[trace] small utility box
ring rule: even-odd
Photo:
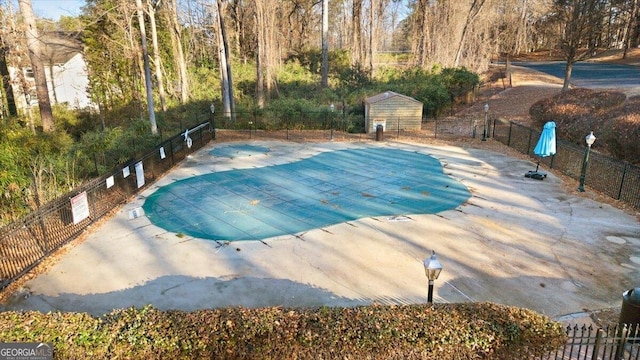
[[[376,132],[378,125],[383,125],[383,131],[408,130],[420,130],[422,121],[423,104],[411,97],[390,91],[385,92],[365,99],[365,130],[367,133]]]

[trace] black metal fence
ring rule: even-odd
[[[640,167],[591,151],[586,169],[585,185],[640,210]],[[541,131],[530,128],[516,123],[499,120],[493,120],[493,129],[492,134],[493,138],[525,154],[533,155],[533,150],[538,140]],[[558,138],[556,155],[540,159],[540,163],[557,170],[570,177],[579,180],[581,175],[586,146],[583,147]]]
[[[365,124],[367,119],[361,115],[347,115],[337,112],[320,111],[316,112],[298,112],[292,111],[287,113],[269,114],[263,114],[258,112],[248,113],[237,113],[235,119],[216,115],[212,121],[221,139],[227,140],[242,139],[248,140],[257,138],[280,139],[293,141],[304,140],[332,140],[336,139],[347,140],[372,140],[376,138],[376,132],[365,132]],[[413,118],[398,116],[385,119],[388,125],[384,131],[384,137],[388,139],[426,139],[435,138],[444,139],[479,138],[490,133],[492,125],[481,118],[472,116],[464,117],[449,117],[422,119],[421,129],[407,129],[416,122]]]
[[[640,337],[638,333],[639,326],[628,326],[624,324],[595,329],[593,326],[580,325],[568,326],[565,331],[568,337],[567,343],[561,348],[553,352],[551,352],[539,358],[545,360],[570,360],[625,360],[640,359]]]
[[[161,143],[151,152],[140,158],[136,159],[116,168],[113,172],[91,181],[54,201],[50,202],[16,222],[0,228],[0,289],[5,287],[36,265],[61,246],[79,236],[86,228],[118,206],[126,202],[129,197],[137,193],[182,160],[189,154],[205,145],[214,137],[215,133],[209,122],[204,122],[189,130],[188,137],[183,132]]]

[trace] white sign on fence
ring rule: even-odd
[[[114,184],[114,176],[109,176],[106,180],[106,188],[111,188]]]
[[[135,164],[135,170],[136,174],[137,186],[139,188],[145,185],[145,179],[144,175],[143,162],[139,162]]]
[[[89,217],[90,213],[89,212],[88,200],[86,191],[77,195],[70,199],[73,221],[74,225]]]

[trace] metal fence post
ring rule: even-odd
[[[626,324],[622,324],[622,328],[620,328],[619,333],[619,337],[620,337],[616,350],[615,359],[620,359],[622,356],[624,352],[625,344],[627,340],[629,329]]]
[[[434,138],[438,139],[437,138],[438,124],[438,119],[436,118],[434,119],[435,123]]]
[[[510,122],[509,125],[509,130],[508,135],[507,146],[511,147],[511,138],[513,122]]]
[[[333,141],[333,133],[334,129],[333,128],[334,126],[333,115],[330,120],[330,141]]]
[[[598,355],[600,350],[601,342],[602,342],[603,330],[600,328],[598,328],[596,334],[596,338],[594,346],[591,357],[591,359],[598,359]]]
[[[618,193],[617,200],[620,200],[624,184],[627,171],[627,163],[624,164],[624,165],[622,177]]]

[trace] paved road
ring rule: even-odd
[[[571,83],[576,86],[587,88],[619,88],[636,87],[640,88],[640,67],[636,67],[627,65],[579,62],[573,65]],[[515,62],[511,64],[526,67],[564,79],[566,62],[557,61],[551,62]]]

